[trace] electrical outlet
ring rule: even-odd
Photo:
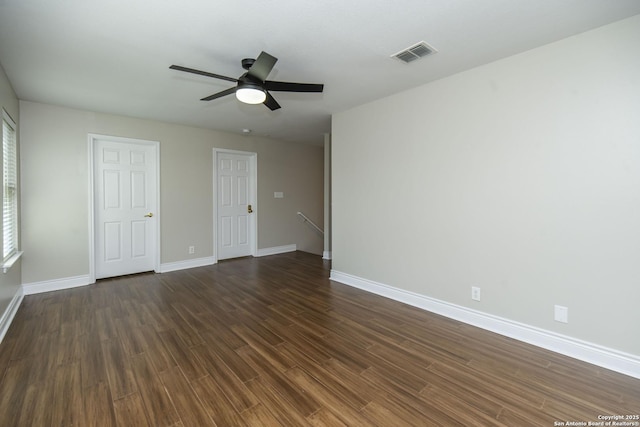
[[[195,252],[195,246],[189,246],[188,249],[188,253],[190,254],[194,254]]]
[[[568,308],[564,306],[555,305],[554,308],[554,320],[560,322],[564,323],[568,323]]]
[[[471,298],[476,301],[480,301],[481,299],[481,291],[480,287],[476,287],[474,285],[471,289]]]

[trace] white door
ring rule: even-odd
[[[216,151],[215,153],[217,172],[217,237],[217,259],[224,259],[254,255],[255,228],[254,176],[254,155],[234,152]]]
[[[155,270],[157,251],[157,144],[130,143],[105,139],[94,139],[94,171],[95,267],[96,278],[102,278]]]

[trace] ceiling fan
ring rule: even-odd
[[[238,78],[234,78],[198,70],[177,65],[170,65],[170,69],[216,78],[237,83],[236,86],[214,94],[201,99],[203,101],[210,101],[230,94],[235,93],[238,100],[245,103],[252,104],[258,104],[262,103],[268,107],[272,111],[282,107],[277,102],[268,91],[294,92],[322,92],[324,84],[297,83],[266,80],[278,59],[267,53],[262,51],[256,59],[246,58],[241,61],[243,68],[248,71]]]

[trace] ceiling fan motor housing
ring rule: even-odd
[[[241,62],[243,69],[248,70],[249,70],[254,63],[255,61],[255,59],[249,58],[245,58],[244,60],[243,58]]]

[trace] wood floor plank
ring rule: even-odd
[[[43,312],[41,316],[41,329],[42,333],[49,333],[54,332],[59,330],[62,321],[62,317],[63,303],[56,303],[54,304],[49,304],[45,307]]]
[[[260,340],[265,342],[271,346],[276,346],[282,344],[284,339],[264,325],[264,320],[262,316],[257,316],[249,311],[241,309],[236,315],[243,320],[241,324],[244,328],[250,329],[253,334],[260,337]]]
[[[348,341],[336,336],[328,336],[324,338],[325,349],[331,354],[331,356],[352,369],[362,372],[370,368],[373,358],[368,352],[354,346]]]
[[[290,360],[281,352],[276,349],[252,330],[243,325],[238,326],[233,326],[232,330],[266,359],[273,365],[278,367],[283,372],[294,366],[294,363]]]
[[[21,417],[22,407],[25,401],[29,402],[35,398],[31,395],[27,401],[27,393],[30,389],[28,383],[31,361],[25,358],[10,362],[3,380],[0,384],[0,413],[3,425],[17,425]]]
[[[272,385],[261,378],[251,380],[247,384],[248,388],[261,404],[270,412],[280,425],[287,426],[308,426],[309,424],[304,415],[300,413],[299,406],[294,402],[293,404],[270,386]]]
[[[541,418],[547,423],[551,418],[549,417],[541,417],[535,414],[540,414],[544,401],[533,392],[523,385],[517,385],[510,383],[504,383],[498,379],[472,370],[464,366],[446,365],[439,362],[432,365],[428,369],[436,375],[445,378],[460,387],[476,394],[481,394],[490,400],[502,406],[511,408],[513,412],[521,415],[523,417],[532,419]]]
[[[58,365],[58,361],[59,347],[60,343],[58,337],[58,332],[43,334],[36,338],[38,342],[38,353],[35,355],[28,358],[31,364],[31,369],[28,379],[25,380],[31,384],[43,384],[51,378],[51,373],[55,371]]]
[[[309,312],[304,312],[295,317],[294,322],[297,328],[303,329],[308,333],[314,335],[319,338],[325,337],[331,334],[331,324],[337,323],[333,319],[325,315],[317,315],[317,313]]]
[[[78,362],[80,359],[80,349],[81,345],[79,337],[82,326],[78,321],[74,321],[70,322],[66,322],[62,324],[59,330],[58,339],[60,345],[57,346],[58,351],[57,358],[57,364],[66,364]]]
[[[208,373],[213,378],[220,384],[221,388],[229,400],[237,411],[241,412],[257,404],[258,402],[246,386],[220,358],[217,354],[211,351],[206,346],[196,346],[190,350],[198,359],[201,365]]]
[[[106,366],[99,336],[98,334],[89,333],[81,340],[80,357],[82,387],[87,388],[95,386],[101,383],[107,383],[108,379],[106,373]]]
[[[113,403],[116,421],[117,426],[145,427],[150,426],[149,420],[147,418],[142,400],[139,394],[137,392],[116,400]]]
[[[264,387],[268,385],[274,392],[279,394],[282,398],[290,403],[304,416],[308,415],[318,410],[321,406],[313,396],[303,392],[303,390],[295,385],[291,380],[276,367],[266,362],[253,348],[247,346],[237,351],[238,355],[252,365],[256,371],[260,373],[259,379]]]
[[[344,333],[334,333],[344,340],[351,342],[354,340],[366,341],[368,343],[360,347],[368,347],[374,344],[386,345],[389,344],[398,344],[395,339],[375,332],[369,329],[364,323],[369,319],[362,319],[359,321],[354,320],[352,316],[346,316],[342,313],[331,312],[330,315],[342,320],[340,327],[335,329],[340,330]],[[348,333],[344,331],[348,329]]]
[[[417,378],[409,376],[397,375],[390,374],[378,367],[372,367],[361,373],[361,377],[365,379],[370,386],[379,391],[386,390],[399,395],[413,395],[419,393],[427,384],[427,383]],[[399,373],[396,369],[395,374]]]
[[[547,396],[551,394],[563,398],[569,398],[573,395],[576,388],[584,390],[584,399],[601,402],[603,406],[593,408],[598,411],[604,411],[606,407],[615,406],[620,403],[621,398],[615,390],[603,388],[594,388],[590,385],[593,383],[593,375],[575,375],[575,372],[565,372],[551,371],[548,369],[537,369],[526,374],[518,373],[517,377],[526,378],[527,383],[533,389],[538,390],[540,394]]]
[[[367,426],[371,423],[364,419],[359,411],[345,404],[343,400],[334,393],[317,379],[300,368],[295,367],[287,371],[286,375],[307,392],[315,397],[329,412],[343,423],[350,426]]]
[[[203,335],[203,340],[206,335],[210,337],[213,335],[217,341],[234,350],[248,344],[232,331],[230,322],[222,322],[213,316],[209,316],[211,320],[206,331],[201,332]],[[208,343],[211,343],[210,339]]]
[[[131,362],[126,353],[121,342],[115,339],[101,341],[106,369],[106,373],[108,380],[112,397],[115,401],[137,391],[135,380],[131,366]]]
[[[180,369],[176,367],[159,374],[163,383],[167,389],[172,402],[183,424],[189,426],[215,426],[215,423],[202,404],[197,395]]]
[[[173,333],[177,334],[182,341],[188,346],[192,346],[202,344],[203,341],[197,330],[195,329],[188,323],[172,308],[172,311],[167,312],[166,314],[170,320],[172,328]]]
[[[287,341],[280,347],[289,358],[293,360],[298,357],[292,355],[300,352],[297,350],[303,350],[305,357],[310,358],[320,364],[331,359],[332,355],[326,347],[324,341],[298,328],[296,324],[288,327],[280,329],[280,333]]]
[[[268,410],[264,406],[260,404],[253,407],[247,410],[242,413],[243,423],[242,425],[245,425],[249,427],[265,427],[272,426],[274,427],[282,425],[278,419]]]
[[[168,350],[157,331],[151,326],[148,325],[141,328],[144,334],[146,344],[145,353],[149,358],[153,364],[157,372],[163,372],[177,365],[176,361]]]
[[[342,402],[358,411],[369,403],[368,393],[360,388],[356,388],[346,382],[344,377],[335,375],[333,370],[324,369],[324,366],[320,366],[314,363],[302,365],[301,369],[317,380],[323,386],[334,394]],[[364,378],[363,374],[359,375]]]
[[[490,413],[484,412],[482,406],[476,406],[473,399],[467,399],[455,394],[450,394],[439,388],[429,385],[419,393],[423,401],[428,402],[443,410],[445,413],[455,414],[457,420],[468,426],[474,425],[504,427],[511,427],[504,424],[496,419],[502,406],[499,406],[495,412],[491,411]]]
[[[43,426],[52,425],[52,421],[50,418],[50,412],[45,410],[46,406],[50,404],[51,400],[48,394],[43,392],[41,385],[29,385],[26,392],[19,417],[19,421],[14,425],[19,426],[24,425]]]
[[[345,423],[327,409],[323,407],[314,413],[307,417],[308,421],[312,426],[317,427],[349,427]],[[375,422],[379,422],[383,420],[378,420]],[[398,420],[393,420],[394,423]]]
[[[191,386],[210,417],[218,426],[238,426],[242,425],[242,419],[217,382],[210,376],[209,375],[191,382]]]
[[[12,332],[16,335],[21,337],[21,339],[15,341],[10,359],[14,360],[27,357],[38,354],[38,337],[45,333],[43,330],[38,327],[41,322],[36,318],[26,318],[23,324],[19,324]]]
[[[11,360],[14,347],[16,340],[17,339],[8,332],[7,333],[8,336],[2,342],[0,346],[0,385],[8,368]],[[11,325],[9,331],[11,331]]]
[[[174,303],[170,305],[177,314],[189,327],[195,331],[207,330],[208,324],[204,322],[201,317],[193,313],[192,309],[186,306],[185,303]]]
[[[52,417],[51,421],[51,425],[69,426],[86,425],[83,402],[80,374],[81,369],[79,363],[63,364],[57,368],[54,379],[53,392],[53,400],[47,403],[51,408]]]
[[[132,362],[133,371],[136,378],[137,387],[148,417],[149,422],[155,426],[171,426],[181,420],[165,388],[146,353],[133,357]]]
[[[407,346],[408,343],[405,341],[398,345],[381,346],[376,344],[366,349],[368,352],[375,355],[380,358],[396,363],[400,362],[401,365],[407,367],[418,367],[425,370],[427,368],[438,359],[425,352],[416,350]]]
[[[114,322],[116,318],[113,313],[113,311],[110,306],[106,306],[108,307],[99,308],[95,311],[95,315],[96,329],[98,333],[101,340],[106,340],[118,337],[116,326]]]
[[[153,327],[156,332],[160,332],[165,331],[170,328],[169,321],[160,310],[153,300],[149,300],[151,301],[146,301],[140,305],[142,312],[142,317],[145,324]]]
[[[116,330],[126,353],[130,356],[134,356],[143,353],[146,349],[147,346],[145,338],[140,326],[131,322],[126,318],[115,319]]]
[[[201,334],[206,344],[206,348],[216,353],[216,354],[220,359],[243,383],[256,378],[258,374],[252,366],[247,363],[240,357],[238,355],[234,349],[230,348],[218,339],[218,335],[210,332],[205,332]]]
[[[463,427],[468,426],[463,421],[459,420],[456,413],[447,413],[441,409],[427,403],[412,399],[407,396],[395,393],[388,394],[374,402],[384,409],[387,417],[391,414],[396,421],[400,425],[412,426],[417,425]],[[372,419],[376,419],[381,416],[377,414]]]
[[[207,372],[199,362],[194,358],[187,345],[178,335],[174,330],[167,330],[169,331],[160,332],[159,335],[166,349],[171,355],[176,363],[185,374],[190,381],[206,376]]]
[[[329,280],[330,263],[310,254],[294,252],[266,257],[225,260],[214,265],[160,274],[148,273],[101,280],[92,286],[25,296],[0,346],[0,426],[151,426],[182,427],[205,426],[430,426],[545,426],[569,420],[596,422],[599,414],[636,414],[640,405],[640,380],[597,367]]]
[[[434,388],[442,395],[450,396],[450,402],[456,402],[461,401],[478,411],[484,414],[491,419],[497,419],[504,407],[500,402],[496,402],[486,397],[483,393],[479,393],[475,390],[471,390],[459,385],[454,379],[435,375],[429,379],[429,385],[421,391],[421,394],[428,393]]]
[[[282,307],[276,303],[268,306],[269,313],[268,313],[266,321],[267,324],[272,324],[277,325],[278,328],[285,328],[294,324],[295,322],[295,314],[286,310],[282,310]]]
[[[116,422],[114,408],[112,404],[112,398],[108,384],[102,382],[83,389],[83,397],[85,417],[86,427],[116,427]],[[38,425],[36,422],[34,425]]]

